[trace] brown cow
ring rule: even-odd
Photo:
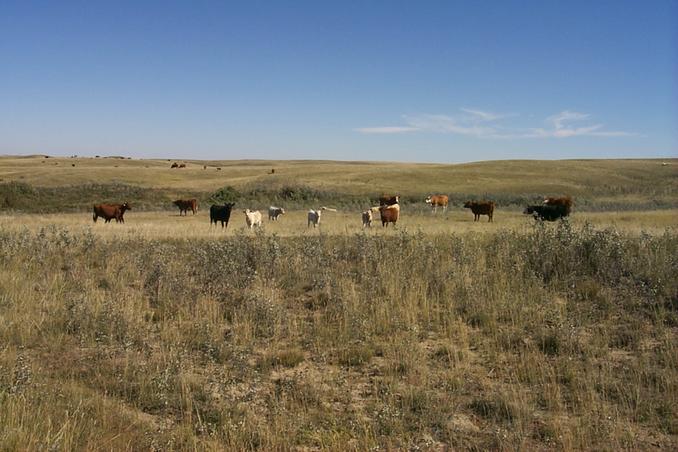
[[[434,213],[437,212],[437,207],[442,207],[444,213],[447,209],[449,200],[447,195],[431,195],[426,198],[425,201],[428,204],[430,204]]]
[[[131,206],[126,202],[122,204],[101,204],[93,206],[93,220],[96,224],[98,217],[101,217],[105,219],[105,223],[109,223],[111,219],[116,219],[116,222],[124,223],[124,212],[127,210],[131,210]]]
[[[186,164],[184,163],[181,164],[177,167],[182,168],[186,168]]]
[[[198,209],[197,199],[181,200],[182,199],[173,201],[173,202],[180,210],[180,217],[183,212],[185,216],[190,209],[193,213],[194,216]]]
[[[379,202],[380,206],[389,206],[399,204],[399,195],[388,195],[384,194],[379,198]]]
[[[544,200],[544,204],[548,205],[557,206],[563,206],[565,209],[566,215],[570,215],[574,202],[571,196],[565,196],[563,197],[546,197]]]
[[[467,201],[464,205],[465,208],[470,208],[474,215],[474,221],[479,221],[481,215],[488,215],[488,222],[493,222],[493,213],[495,206],[495,202],[491,201]]]
[[[172,170],[174,168],[178,168],[179,166],[179,164],[175,162],[174,163],[173,162],[171,166]]]
[[[379,210],[382,224],[382,227],[386,227],[389,223],[393,223],[394,227],[399,218],[400,207],[398,203],[386,206],[380,206]]]

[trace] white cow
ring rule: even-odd
[[[260,227],[262,224],[262,214],[258,211],[251,211],[247,209],[243,211],[245,213],[246,221],[247,226],[251,229],[255,226]]]
[[[371,227],[371,224],[373,220],[373,212],[379,212],[380,208],[379,206],[375,207],[372,207],[362,212],[362,219],[363,227]]]
[[[313,226],[314,228],[319,225],[321,216],[322,215],[322,211],[326,210],[336,212],[336,209],[328,208],[323,206],[315,210],[311,208],[308,212],[308,216],[307,227]]]
[[[277,207],[273,206],[270,206],[268,210],[268,219],[271,221],[277,221],[279,215],[283,215],[286,213],[285,212],[284,208]]]

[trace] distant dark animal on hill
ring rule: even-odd
[[[386,227],[389,223],[393,223],[394,227],[399,219],[400,207],[397,203],[396,204],[380,206],[379,211],[382,224],[382,227]]]
[[[203,167],[203,170],[206,170],[207,168],[207,167],[205,164]]]
[[[215,168],[218,170],[216,171],[221,171],[222,168],[220,167]]]
[[[227,227],[230,217],[232,209],[236,203],[227,203],[223,205],[212,205],[210,208],[210,225],[214,224],[216,226],[217,222],[221,222],[222,228]]]
[[[380,206],[389,206],[397,204],[399,204],[399,195],[385,195],[387,194],[383,195],[379,198],[379,202]]]
[[[179,164],[175,162],[174,163],[173,162],[171,166],[172,170],[174,168],[178,168],[179,166]]]
[[[126,210],[131,210],[131,206],[126,202],[122,204],[101,204],[93,206],[93,221],[97,222],[98,217],[104,217],[105,223],[109,223],[111,219],[116,219],[116,222],[124,223],[124,214]]]
[[[430,204],[434,213],[437,212],[437,207],[442,207],[444,212],[447,210],[449,199],[447,195],[431,195],[426,198],[425,201],[428,204]]]
[[[188,210],[192,211],[194,216],[198,209],[197,199],[190,199],[188,200],[177,200],[172,202],[180,209],[180,217],[183,212],[185,216]]]
[[[186,168],[186,164],[184,163],[183,163],[179,165],[179,168]]]
[[[493,222],[493,213],[495,206],[495,202],[491,201],[467,201],[464,205],[465,208],[470,208],[474,215],[474,221],[479,221],[481,215],[488,215],[488,222]]]
[[[567,217],[569,214],[569,210],[567,206],[561,205],[547,205],[537,205],[527,206],[523,213],[526,214],[531,214],[536,220],[555,221],[559,219]]]
[[[574,203],[573,199],[569,196],[562,197],[547,197],[543,200],[545,205],[556,206],[562,206],[566,208],[567,214],[571,213]]]
[[[77,165],[73,164],[72,163],[72,167],[75,167]]]

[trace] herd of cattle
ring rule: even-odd
[[[573,205],[573,199],[568,196],[563,197],[546,197],[542,205],[528,205],[522,213],[532,215],[536,220],[555,221],[566,217],[571,213]],[[384,228],[390,223],[395,226],[400,217],[400,196],[382,195],[379,200],[379,205],[362,211],[361,216],[363,227],[371,227],[377,213]],[[107,224],[113,219],[120,223],[124,223],[124,213],[132,207],[126,202],[122,204],[101,204],[93,206],[93,222],[102,216]],[[492,222],[495,208],[495,201],[467,201],[462,207],[470,209],[474,216],[474,221],[479,221],[481,216],[487,215],[488,222]],[[222,228],[227,228],[235,203],[226,203],[222,205],[211,205],[210,210],[210,224],[217,225],[220,221]],[[189,210],[195,215],[198,210],[198,203],[196,199],[177,200],[172,203],[179,208],[179,215],[186,215]],[[430,205],[434,213],[440,208],[447,210],[449,199],[447,195],[431,195],[424,200]],[[317,209],[309,209],[307,216],[307,227],[315,227],[319,226],[323,211],[337,211],[323,206]],[[261,212],[244,209],[246,224],[248,228],[261,227],[263,218]],[[268,221],[277,221],[280,216],[285,214],[284,208],[272,206],[268,209]]]

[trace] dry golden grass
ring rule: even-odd
[[[492,233],[435,234],[398,232],[277,237],[270,234],[228,234],[215,238],[159,238],[140,228],[135,234],[129,225],[47,227],[26,231],[0,227],[0,395],[0,442],[5,450],[247,450],[487,449],[568,450],[675,449],[678,444],[678,388],[676,234],[638,235],[560,223],[523,231],[501,228]]]
[[[403,208],[401,218],[396,227],[382,227],[377,214],[372,227],[363,229],[359,211],[349,212],[324,212],[319,228],[307,227],[307,211],[289,211],[276,222],[266,220],[266,212],[262,210],[264,221],[262,229],[264,234],[282,236],[350,235],[363,231],[371,236],[396,235],[403,232],[431,234],[467,233],[495,233],[502,230],[527,232],[533,228],[535,222],[531,217],[516,211],[496,211],[493,223],[488,223],[484,215],[479,222],[475,222],[469,210],[450,210],[446,213],[432,214],[426,211],[409,212]],[[26,229],[34,231],[50,226],[65,227],[74,232],[92,231],[96,235],[109,238],[120,237],[137,237],[150,239],[179,238],[209,238],[216,239],[240,234],[253,235],[254,231],[247,228],[243,211],[235,208],[227,228],[210,226],[209,213],[202,210],[195,215],[181,216],[173,212],[145,212],[128,211],[125,215],[126,221],[125,225],[113,223],[106,224],[100,219],[95,225],[89,213],[45,214],[0,214],[0,229],[19,230]],[[569,220],[575,227],[588,223],[600,228],[613,227],[620,231],[635,233],[645,232],[656,234],[678,227],[678,209],[635,212],[590,212],[574,213]]]
[[[0,215],[0,419],[1,450],[641,450],[678,448],[678,251],[675,160],[663,167],[656,161],[491,162],[465,165],[424,165],[324,162],[204,162],[224,169],[202,170],[203,162],[192,162],[186,170],[169,170],[170,162],[103,159],[0,158],[0,179],[55,187],[92,182],[123,182],[177,193],[264,184],[302,184],[337,192],[371,196],[386,191],[415,194],[433,191],[560,194],[649,206],[646,211],[575,211],[567,222],[537,223],[514,208],[498,208],[494,223],[474,222],[470,212],[457,206],[434,216],[420,204],[404,205],[398,227],[362,229],[359,207],[324,213],[319,229],[307,228],[306,210],[293,210],[258,231],[246,230],[243,208],[262,208],[264,200],[237,204],[227,230],[210,226],[206,205],[195,216],[179,217],[177,211],[128,211],[125,224],[92,222],[91,213],[30,214],[4,210]],[[673,209],[649,209],[658,198]]]

